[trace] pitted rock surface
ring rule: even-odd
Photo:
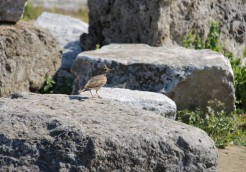
[[[0,23],[7,22],[15,23],[18,22],[21,18],[23,14],[25,5],[26,5],[27,0],[1,0],[0,3]]]
[[[89,13],[89,36],[82,36],[87,39],[81,39],[81,46],[90,49],[96,48],[95,44],[100,44],[101,46],[114,43],[144,43],[153,46],[159,46],[173,44],[182,45],[185,35],[191,32],[195,33],[206,39],[208,35],[212,21],[219,23],[221,31],[220,37],[221,43],[228,50],[234,53],[236,57],[239,56],[243,56],[246,46],[246,0],[235,0],[231,1],[225,0],[163,0],[143,0],[139,1],[125,0],[92,0],[88,1]]]
[[[42,86],[46,75],[54,76],[60,66],[61,62],[61,48],[56,40],[52,36],[49,32],[37,27],[30,23],[24,22],[19,22],[15,25],[0,25],[0,89],[0,96],[5,96],[15,92],[22,91],[35,91],[39,90]]]
[[[213,141],[204,131],[163,117],[152,112],[121,104],[118,102],[101,99],[90,99],[82,98],[74,99],[74,96],[60,95],[43,95],[31,93],[19,93],[7,98],[0,98],[0,171],[94,171],[157,171],[165,171],[169,172],[174,171],[216,171],[217,163],[217,152]]]

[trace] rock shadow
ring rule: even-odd
[[[80,95],[69,95],[69,99],[73,100],[77,100],[82,101],[89,99],[89,97],[83,97]]]

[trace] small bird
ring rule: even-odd
[[[106,74],[112,69],[109,69],[105,64],[104,67],[100,70],[102,70],[101,73],[103,74],[97,75],[95,76],[90,79],[83,88],[78,91],[79,95],[82,92],[86,91],[90,91],[92,98],[94,98],[94,96],[92,94],[91,90],[96,90],[96,93],[99,98],[101,98],[98,93],[97,93],[99,89],[105,85],[107,81],[107,79]]]

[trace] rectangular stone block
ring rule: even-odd
[[[104,63],[114,70],[108,74],[108,81],[106,86],[111,87],[128,88],[128,89],[148,91],[163,93],[173,100],[177,105],[177,109],[183,109],[197,107],[206,108],[208,101],[216,99],[224,103],[226,112],[234,111],[235,105],[235,100],[234,77],[232,69],[229,60],[219,53],[208,50],[197,50],[187,49],[180,47],[153,47],[143,44],[113,44],[94,51],[86,51],[78,55],[71,69],[72,73],[78,78],[74,81],[73,92],[76,95],[77,90],[85,84],[92,76],[96,75],[98,70]]]

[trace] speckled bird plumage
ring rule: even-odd
[[[98,75],[91,78],[82,89],[81,89],[77,92],[80,93],[86,91],[90,91],[90,92],[92,96],[93,97],[94,97],[91,92],[91,90],[96,90],[96,93],[100,99],[101,97],[97,94],[99,93],[97,93],[99,89],[105,85],[107,81],[106,73],[110,71],[110,69],[105,65],[103,68],[103,74]]]

